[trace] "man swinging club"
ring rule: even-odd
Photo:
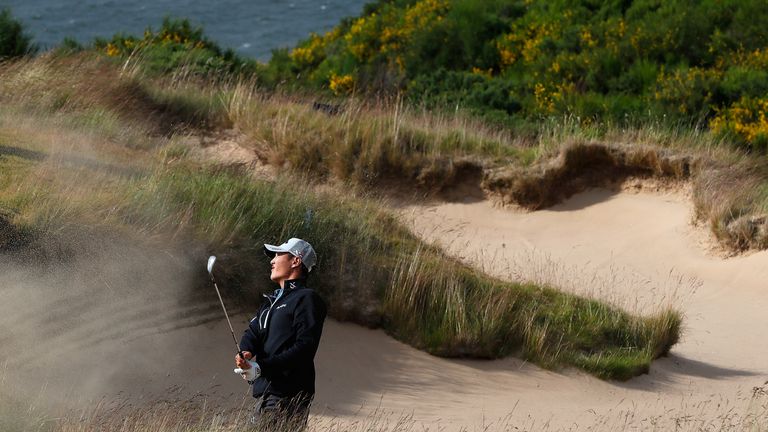
[[[239,344],[242,354],[235,355],[236,373],[241,374],[252,386],[253,395],[256,400],[254,423],[264,417],[276,416],[292,425],[306,426],[310,406],[315,390],[315,372],[313,359],[318,347],[327,310],[324,302],[316,292],[305,285],[309,273],[316,263],[316,253],[309,243],[300,239],[292,238],[279,246],[264,244],[264,252],[270,258],[271,272],[270,279],[280,285],[273,293],[264,296],[266,299],[244,333]]]

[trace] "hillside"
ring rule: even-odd
[[[288,52],[276,52],[263,74],[265,82],[287,86],[297,85],[326,90],[339,95],[355,93],[402,93],[411,103],[432,108],[464,109],[489,120],[521,128],[546,118],[568,116],[584,124],[609,123],[624,125],[641,125],[655,122],[703,128],[752,148],[765,149],[768,133],[765,122],[767,82],[766,69],[768,38],[763,30],[768,24],[768,13],[761,1],[621,1],[599,2],[588,0],[497,0],[480,2],[463,0],[398,0],[370,3],[361,16],[348,19],[324,35],[313,35]]]
[[[41,56],[21,55],[0,64],[0,248],[5,274],[2,351],[7,369],[37,385],[63,388],[79,379],[89,391],[113,380],[146,392],[156,402],[195,350],[170,351],[179,340],[200,343],[214,363],[220,350],[212,330],[221,318],[202,265],[211,253],[221,260],[219,280],[235,313],[247,313],[269,287],[259,246],[293,236],[310,238],[322,259],[310,282],[328,302],[337,349],[344,353],[344,335],[366,335],[378,343],[360,358],[379,356],[396,363],[380,346],[402,355],[402,361],[433,369],[415,377],[448,395],[440,366],[467,378],[465,364],[523,368],[529,361],[531,377],[585,388],[566,393],[579,400],[586,389],[596,389],[593,401],[604,408],[608,387],[654,392],[659,375],[637,379],[662,362],[662,378],[686,379],[669,364],[681,362],[707,380],[728,376],[744,386],[759,367],[732,359],[744,351],[731,343],[729,352],[714,359],[721,367],[674,355],[689,318],[683,312],[694,311],[694,344],[713,341],[699,314],[713,310],[698,303],[684,310],[669,297],[650,295],[650,304],[638,308],[553,281],[500,272],[491,260],[478,264],[436,233],[444,222],[449,240],[471,224],[455,208],[499,216],[483,229],[482,238],[503,239],[501,220],[555,220],[520,234],[530,244],[551,244],[577,235],[566,222],[584,217],[611,218],[612,213],[577,212],[611,200],[580,201],[634,184],[689,189],[694,220],[703,221],[729,255],[768,247],[768,163],[764,155],[759,109],[742,128],[742,104],[761,102],[762,33],[746,24],[745,13],[759,23],[763,16],[747,2],[721,2],[684,8],[681,4],[558,2],[448,2],[432,1],[379,1],[325,36],[314,36],[290,52],[278,52],[267,65],[236,57],[183,20],[167,20],[160,29],[137,36],[118,35],[83,47],[68,42]],[[680,252],[680,206],[675,206],[674,226],[658,221],[667,237],[638,234],[601,241],[599,229],[622,224],[589,224],[593,256],[605,257],[621,246],[632,259],[664,272],[664,265],[644,260],[643,249],[658,241]],[[47,364],[26,343],[41,340],[66,363],[64,377],[25,373]],[[55,422],[39,422],[31,408],[25,416],[5,416],[31,395],[21,391],[0,401],[0,417],[57,429]],[[743,321],[756,315],[755,281],[742,278],[746,292],[728,297],[735,309],[744,298],[752,302],[732,328],[752,337]],[[354,364],[346,354],[326,353],[350,368],[349,375],[367,383],[370,366]],[[495,370],[482,374],[482,382],[539,384]],[[653,277],[640,284],[615,283],[615,288],[663,293]],[[716,76],[710,92],[680,84],[700,76]],[[128,345],[137,349],[102,368],[97,360]],[[703,14],[696,28],[680,31],[682,14]],[[194,384],[205,390],[210,371],[197,363]],[[136,420],[133,431],[168,421],[162,416]],[[758,83],[736,89],[731,98],[714,97],[732,83]],[[705,292],[711,299],[722,295],[721,274]],[[648,219],[664,213],[665,205],[649,199]],[[406,345],[339,321],[379,329]],[[636,86],[617,83],[636,72],[643,77]],[[584,277],[585,263],[576,259],[573,280]],[[409,225],[401,209],[412,209],[421,219]],[[158,378],[166,354],[172,358],[166,378]],[[58,425],[79,431],[76,419],[66,418]],[[142,376],[140,353],[153,361]],[[492,253],[508,258],[506,240]],[[760,255],[737,268],[749,272]],[[689,344],[681,352],[707,356]],[[119,421],[121,413],[90,421]],[[710,37],[685,40],[686,31]],[[518,214],[494,213],[493,204]],[[446,408],[427,407],[437,417]],[[526,243],[509,245],[524,253]],[[179,420],[179,429],[197,427]]]
[[[261,116],[233,111],[228,121],[257,144],[262,160],[278,164],[287,162],[299,172],[353,182],[367,187],[390,186],[393,178],[428,192],[469,182],[504,203],[535,209],[551,205],[583,189],[636,176],[692,181],[696,218],[706,222],[722,244],[735,252],[768,247],[768,169],[762,148],[763,102],[768,83],[761,60],[766,42],[760,26],[765,11],[752,2],[645,2],[592,4],[588,2],[380,2],[368,6],[360,18],[345,20],[325,36],[314,36],[289,52],[276,52],[269,64],[261,65],[225,52],[184,21],[167,20],[162,28],[139,37],[121,35],[94,43],[92,49],[114,59],[125,68],[139,68],[145,73],[227,83],[247,77],[253,88],[240,88],[245,99],[258,88],[273,96],[262,98]],[[221,110],[215,97],[192,94],[182,108],[192,115]],[[204,114],[195,121],[210,121]]]

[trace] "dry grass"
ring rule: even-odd
[[[637,317],[591,300],[563,294],[551,288],[500,282],[449,258],[441,250],[423,245],[374,200],[336,190],[319,193],[309,185],[314,181],[291,174],[270,182],[256,181],[238,170],[202,166],[186,158],[155,123],[156,107],[219,98],[223,103],[203,105],[200,110],[180,111],[218,115],[218,106],[227,107],[231,121],[255,141],[263,140],[269,156],[284,155],[291,167],[309,170],[313,176],[324,173],[359,183],[369,170],[374,178],[391,174],[407,179],[405,164],[421,175],[438,161],[476,153],[486,158],[515,158],[514,137],[497,130],[478,128],[458,118],[430,117],[428,113],[408,111],[396,101],[392,109],[349,104],[332,116],[282,96],[261,96],[242,84],[195,93],[196,85],[180,83],[161,88],[135,82],[136,76],[121,77],[115,70],[98,96],[86,75],[102,73],[106,65],[86,56],[71,59],[46,58],[9,65],[0,75],[6,76],[7,99],[17,111],[0,113],[8,147],[21,149],[1,161],[25,164],[22,175],[0,192],[0,205],[12,209],[11,222],[34,230],[38,236],[52,241],[72,228],[130,233],[159,241],[186,242],[227,259],[229,272],[222,280],[235,287],[256,285],[258,245],[292,236],[310,238],[323,259],[311,281],[329,302],[331,317],[384,328],[415,345],[440,355],[494,357],[518,353],[545,366],[574,365],[604,377],[625,379],[648,370],[651,360],[667,352],[679,334],[680,315],[671,310],[650,318]],[[98,110],[114,121],[106,129],[100,121],[69,124],[68,120]],[[77,90],[58,110],[38,105],[54,97],[61,88]],[[123,88],[129,84],[143,91],[141,98],[121,101]],[[61,239],[55,253],[67,255],[67,238]],[[567,329],[574,318],[584,325],[578,333]],[[299,166],[290,158],[305,159],[313,166]],[[427,318],[424,322],[413,322],[414,316]],[[147,97],[158,105],[142,104]],[[89,91],[81,100],[78,91]],[[305,152],[320,155],[312,160]]]
[[[531,167],[507,167],[487,171],[483,183],[483,188],[490,194],[505,204],[515,204],[531,210],[538,210],[561,202],[573,195],[591,188],[614,185],[632,177],[659,178],[679,181],[688,179],[697,162],[690,156],[680,156],[666,149],[633,145],[618,146],[595,142],[570,141],[563,144],[557,157],[543,161]]]
[[[656,314],[643,318],[583,297],[563,294],[543,284],[510,284],[495,280],[446,256],[440,250],[421,244],[372,200],[338,192],[319,195],[313,190],[294,187],[308,180],[290,175],[274,183],[255,183],[238,172],[195,165],[172,151],[173,132],[237,126],[270,163],[368,185],[390,175],[435,188],[450,185],[453,170],[463,160],[488,168],[506,164],[525,167],[538,157],[537,168],[559,153],[563,142],[597,140],[642,143],[619,155],[610,145],[595,153],[615,166],[643,167],[647,175],[692,176],[698,217],[708,219],[734,248],[764,247],[764,220],[768,199],[763,161],[728,150],[720,144],[697,135],[650,129],[626,131],[586,131],[575,127],[549,128],[536,142],[472,122],[461,116],[436,115],[408,108],[396,101],[378,104],[351,102],[334,115],[316,110],[303,98],[262,94],[245,82],[207,88],[181,81],[162,87],[143,82],[136,72],[119,72],[90,57],[42,59],[3,65],[0,69],[0,167],[0,204],[6,213],[0,219],[2,234],[12,234],[0,248],[11,252],[30,235],[54,236],[73,224],[124,230],[162,241],[196,241],[235,263],[226,280],[247,284],[254,265],[248,257],[261,241],[273,241],[298,232],[312,239],[324,253],[317,284],[331,301],[334,316],[370,325],[380,325],[415,345],[443,355],[493,357],[516,352],[545,366],[575,365],[601,376],[622,378],[646,371],[651,360],[667,352],[680,333],[680,314],[661,306]],[[38,411],[20,409],[25,404],[5,398],[0,405],[15,423],[6,430],[41,430],[208,431],[242,430],[243,414],[190,411],[184,405],[160,404],[151,410],[120,414],[106,412],[52,422]],[[766,424],[765,388],[746,396],[747,409],[723,410],[719,400],[698,403],[693,416],[683,413],[649,417],[631,412],[613,413],[572,430],[765,430]],[[425,430],[409,418],[386,419],[383,415],[355,423],[312,421],[309,430]],[[593,157],[580,158],[548,183],[552,188],[592,168]],[[358,304],[345,301],[365,283],[371,281]],[[671,163],[689,152],[704,164]],[[538,423],[522,427],[529,430],[554,430]],[[499,430],[515,430],[520,424],[497,424]],[[614,331],[615,339],[601,339],[606,329]],[[87,79],[103,72],[105,80]]]
[[[182,73],[163,78],[147,78],[133,58],[120,69],[88,53],[71,56],[42,58],[6,64],[0,69],[2,101],[9,106],[30,108],[54,118],[67,113],[67,120],[97,130],[119,145],[136,148],[152,145],[145,134],[169,136],[175,132],[209,133],[223,127],[236,127],[245,146],[253,150],[263,162],[315,177],[339,180],[355,185],[437,191],[468,183],[479,190],[481,181],[486,193],[533,210],[550,206],[586,188],[618,183],[629,176],[693,181],[694,204],[697,216],[708,223],[716,237],[731,250],[768,247],[768,169],[764,158],[743,154],[711,134],[681,126],[676,128],[653,122],[632,127],[585,123],[570,117],[543,123],[536,136],[489,126],[460,113],[430,112],[404,104],[398,99],[374,101],[347,99],[337,104],[317,104],[311,95],[288,95],[263,92],[249,81],[199,82]]]
[[[399,187],[405,190],[444,190],[468,182],[504,202],[537,209],[553,205],[589,187],[616,186],[628,178],[650,178],[671,181],[692,181],[696,214],[707,222],[718,239],[731,250],[768,247],[768,223],[765,210],[768,206],[768,165],[760,155],[747,155],[707,132],[681,126],[677,128],[651,123],[630,127],[603,125],[585,125],[570,117],[544,124],[536,137],[487,126],[458,113],[434,113],[403,105],[399,100],[371,102],[348,99],[342,105],[314,107],[309,97],[265,94],[246,83],[238,83],[223,93],[231,123],[246,135],[254,150],[264,162],[320,177],[337,179],[367,186]]]
[[[749,158],[745,158],[733,164],[712,162],[694,178],[693,199],[697,217],[707,222],[718,240],[732,250],[741,251],[748,249],[768,249],[768,166],[765,162]]]
[[[145,134],[168,136],[183,130],[205,131],[213,127],[226,126],[226,119],[216,114],[223,112],[215,97],[199,91],[196,100],[188,100],[170,91],[159,91],[170,87],[168,82],[158,83],[116,68],[93,53],[85,53],[69,56],[57,56],[51,53],[43,57],[3,64],[0,70],[0,98],[4,105],[17,109],[21,108],[50,116],[67,115],[67,121],[95,130],[122,145],[137,148],[147,144]]]
[[[369,186],[393,179],[399,180],[407,187],[438,189],[449,186],[461,176],[461,166],[471,162],[481,167],[487,160],[523,163],[532,159],[531,151],[522,147],[518,138],[508,131],[490,128],[459,115],[436,115],[408,107],[398,100],[372,102],[350,99],[337,106],[321,106],[311,103],[311,99],[262,93],[242,82],[233,89],[229,106],[229,113],[234,125],[248,137],[264,161],[279,166],[287,164],[294,169],[322,177],[330,177]]]
[[[463,426],[460,430],[483,432],[495,431],[564,432],[662,431],[699,432],[758,432],[768,429],[768,393],[764,384],[738,394],[732,400],[703,395],[682,397],[671,406],[658,407],[639,405],[626,401],[604,412],[594,412],[589,421],[569,421],[566,427],[553,425],[551,420],[520,416],[512,410],[507,416],[498,419],[488,418],[481,424]],[[207,406],[204,401],[167,401],[144,407],[117,406],[113,404],[97,403],[85,410],[76,410],[54,418],[47,416],[33,403],[26,399],[13,399],[3,392],[0,396],[0,425],[5,432],[90,432],[94,431],[147,432],[230,432],[246,430],[277,432],[296,428],[281,428],[279,423],[268,427],[249,429],[248,419],[252,402],[245,402],[241,408],[222,410]],[[438,431],[457,426],[439,422],[425,422],[414,419],[412,415],[393,413],[378,409],[356,419],[325,417],[310,415],[307,432],[385,432]]]
[[[616,308],[588,298],[565,293],[545,284],[526,283],[510,283],[482,276],[475,270],[455,260],[436,255],[427,250],[417,249],[415,253],[400,261],[387,296],[385,306],[387,313],[401,324],[398,330],[402,337],[436,354],[451,356],[481,356],[493,358],[516,352],[540,365],[552,367],[562,364],[577,366],[603,378],[626,379],[648,371],[652,360],[666,354],[677,341],[681,331],[682,316],[670,307],[656,307],[656,312],[644,317],[628,315]]]

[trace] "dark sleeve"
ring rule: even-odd
[[[255,354],[261,352],[262,341],[259,336],[258,325],[258,313],[256,317],[252,320],[242,336],[240,341],[239,346],[242,351],[248,351]]]
[[[297,304],[295,311],[293,329],[296,336],[293,344],[279,354],[264,358],[256,359],[262,370],[262,374],[267,375],[278,373],[295,368],[303,363],[312,361],[319,345],[324,321],[327,312],[325,304],[318,294],[311,290],[302,297]]]

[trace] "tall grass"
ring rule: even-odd
[[[368,185],[387,180],[397,179],[427,188],[439,188],[451,183],[458,174],[460,161],[470,161],[481,165],[483,160],[529,163],[536,155],[520,144],[525,138],[503,129],[490,127],[462,115],[452,114],[435,114],[409,106],[398,100],[370,102],[350,98],[340,105],[318,105],[309,99],[260,92],[246,84],[240,83],[232,91],[229,106],[229,116],[238,129],[259,145],[266,160],[279,166],[285,163],[298,170]]]
[[[494,358],[515,353],[546,367],[576,366],[602,377],[623,379],[648,370],[651,360],[666,353],[679,337],[681,316],[675,311],[662,311],[658,317],[642,318],[594,301],[562,293],[548,287],[500,282],[455,261],[439,249],[423,244],[376,201],[338,188],[320,191],[312,186],[324,174],[354,183],[363,182],[367,174],[376,178],[395,174],[405,178],[443,158],[449,161],[462,155],[518,161],[527,150],[515,145],[515,137],[505,131],[472,127],[460,117],[432,117],[426,112],[411,112],[396,103],[390,108],[351,103],[332,116],[284,96],[265,96],[242,84],[209,88],[197,93],[192,85],[159,86],[114,74],[97,95],[73,93],[59,108],[40,102],[60,100],[60,83],[79,90],[95,90],[100,84],[72,76],[75,71],[106,74],[115,73],[97,59],[82,57],[46,59],[9,65],[3,72],[7,100],[17,107],[15,111],[0,111],[2,129],[9,138],[9,148],[33,148],[35,157],[2,156],[0,163],[26,166],[0,193],[0,204],[11,210],[10,220],[37,232],[39,237],[55,237],[71,228],[141,234],[144,238],[188,244],[219,255],[227,264],[226,285],[242,287],[255,285],[268,290],[255,276],[265,264],[260,245],[295,236],[311,239],[321,259],[309,282],[328,300],[331,316],[385,329],[405,341],[438,355]],[[158,112],[191,125],[198,115],[210,118],[223,112],[254,142],[271,148],[271,157],[283,156],[294,169],[271,181],[255,180],[241,169],[201,165],[181,150],[152,117]],[[110,122],[70,122],[92,112],[104,112]],[[126,87],[142,92],[123,100]],[[65,237],[57,253],[67,253]],[[176,110],[179,104],[200,108]],[[243,303],[253,297],[240,292]],[[130,141],[119,141],[122,136],[136,137]]]
[[[0,430],[7,432],[48,432],[53,430],[54,422],[49,418],[45,409],[42,405],[42,394],[36,396],[29,395],[28,389],[21,390],[16,383],[11,383],[8,376],[7,364],[1,364],[0,369]]]
[[[525,179],[547,169],[547,164],[560,155],[565,144],[578,141],[610,146],[619,143],[660,159],[691,158],[699,162],[690,173],[697,218],[707,222],[718,240],[731,251],[768,248],[768,170],[765,158],[736,149],[722,136],[691,127],[688,121],[675,122],[650,115],[631,114],[619,120],[588,119],[572,115],[544,118],[535,128],[515,129],[483,122],[462,111],[430,111],[394,96],[375,101],[351,98],[334,100],[332,104],[315,104],[317,95],[266,93],[257,87],[258,78],[240,79],[230,74],[207,82],[194,72],[194,63],[175,65],[172,74],[159,76],[145,68],[143,56],[131,56],[118,66],[89,50],[6,64],[2,67],[1,98],[5,105],[26,107],[54,116],[69,113],[66,121],[92,125],[117,143],[132,147],[148,145],[143,133],[171,136],[176,133],[214,134],[223,128],[237,128],[246,146],[255,151],[261,161],[321,178],[336,179],[364,186],[420,186],[422,190],[437,191],[491,176],[500,168],[513,168]],[[574,173],[579,174],[591,170],[588,164]],[[493,195],[513,195],[492,189]]]
[[[651,360],[667,353],[680,335],[682,316],[668,307],[647,318],[633,316],[600,302],[559,291],[552,287],[526,283],[512,283],[490,278],[464,264],[426,249],[417,249],[414,253],[399,260],[384,307],[399,325],[400,335],[436,354],[454,356],[470,355],[494,358],[515,353],[544,366],[555,367],[560,364],[574,365],[604,378],[626,379],[648,370]]]
[[[568,423],[567,429],[540,418],[515,416],[513,412],[499,419],[487,418],[480,424],[463,426],[462,430],[505,431],[522,430],[542,432],[563,431],[618,431],[635,430],[692,432],[697,431],[728,432],[739,431],[743,432],[764,431],[768,425],[768,401],[765,385],[755,387],[731,399],[703,395],[699,397],[687,396],[678,401],[676,406],[660,407],[644,406],[632,403],[625,409],[620,402],[615,408],[602,412],[590,412],[588,420],[574,419],[559,419],[560,423]],[[29,400],[0,395],[0,424],[6,432],[80,432],[103,431],[144,432],[231,432],[245,430],[275,432],[298,429],[285,422],[276,421],[265,426],[253,428],[249,423],[250,405],[246,404],[240,408],[225,410],[212,408],[199,401],[164,401],[150,407],[112,406],[99,402],[87,409],[70,412],[58,418],[47,417]],[[310,416],[307,430],[313,432],[361,431],[374,432],[446,431],[446,422],[422,422],[409,415],[391,413],[377,409],[364,417],[354,419]]]
[[[52,234],[68,223],[134,228],[150,237],[192,239],[225,256],[234,273],[231,278],[243,281],[264,261],[258,245],[294,235],[311,239],[322,259],[311,282],[329,301],[332,316],[370,325],[380,325],[411,343],[440,355],[495,357],[515,353],[524,345],[523,355],[543,365],[577,364],[577,359],[612,351],[644,352],[642,366],[638,358],[631,361],[633,369],[600,371],[598,367],[581,366],[604,377],[625,378],[647,369],[651,359],[666,352],[673,340],[652,330],[652,323],[611,308],[601,309],[594,322],[583,328],[578,345],[569,339],[559,346],[551,346],[547,334],[569,333],[559,327],[568,324],[566,318],[548,319],[558,308],[565,318],[598,305],[547,289],[540,299],[529,294],[540,288],[500,283],[462,265],[435,265],[452,260],[437,249],[421,246],[419,241],[373,201],[332,192],[318,193],[307,187],[306,179],[288,176],[273,182],[258,182],[236,172],[206,169],[184,161],[162,166],[146,176],[120,180],[92,196],[87,194],[93,180],[106,184],[96,176],[88,180],[84,171],[68,173],[77,180],[49,184],[54,190],[40,190],[43,185],[34,182],[16,191],[23,196],[35,192],[37,198],[19,211],[27,215],[21,218],[45,234]],[[616,338],[590,340],[586,335],[603,333],[606,321],[625,332]],[[519,309],[532,313],[523,326],[515,324]],[[439,324],[414,325],[413,316],[427,317]],[[403,272],[404,263],[417,270],[418,282]],[[419,292],[429,292],[433,299],[425,302]],[[676,336],[679,319],[669,329]],[[509,297],[515,288],[526,294]],[[78,193],[72,184],[83,187]],[[416,297],[416,303],[405,300]]]
[[[373,187],[396,185],[406,190],[439,191],[467,182],[474,182],[492,196],[504,196],[504,202],[535,208],[551,205],[584,188],[612,184],[631,176],[650,177],[692,182],[696,216],[708,223],[716,237],[730,250],[768,247],[768,196],[765,192],[768,177],[765,159],[735,148],[720,136],[688,126],[650,118],[623,122],[585,123],[571,116],[544,121],[537,132],[517,131],[485,124],[460,112],[427,111],[402,103],[398,98],[373,102],[350,98],[340,105],[316,105],[311,97],[262,92],[251,83],[239,81],[213,89],[204,87],[209,102],[199,102],[198,112],[209,112],[216,118],[223,116],[241,133],[245,142],[264,163],[317,177]],[[159,91],[165,98],[192,100],[201,92],[196,86],[180,83]],[[558,162],[573,153],[574,147],[597,149],[589,154],[606,154],[603,158],[578,157],[575,165]],[[535,193],[515,193],[514,184],[528,184]],[[222,104],[211,110],[212,100]],[[574,186],[558,189],[564,183]]]
[[[768,249],[768,164],[758,159],[750,158],[743,158],[735,163],[729,164],[717,162],[711,164],[710,169],[704,170],[694,180],[693,196],[697,217],[708,222],[714,235],[730,250],[741,251],[748,249]]]
[[[329,300],[331,316],[367,324],[381,325],[403,340],[437,355],[494,358],[516,353],[546,367],[577,366],[605,378],[626,379],[648,370],[651,360],[667,353],[679,336],[681,317],[676,311],[666,310],[651,318],[636,317],[601,303],[560,292],[552,288],[498,281],[455,261],[436,248],[425,246],[375,203],[360,197],[352,198],[332,192],[317,193],[305,186],[302,178],[286,177],[273,182],[260,182],[226,171],[215,172],[180,166],[164,170],[142,181],[143,186],[125,206],[125,222],[131,225],[162,231],[188,226],[195,232],[194,236],[221,250],[242,268],[262,261],[259,245],[294,235],[311,239],[322,259],[312,277],[312,284]]]

